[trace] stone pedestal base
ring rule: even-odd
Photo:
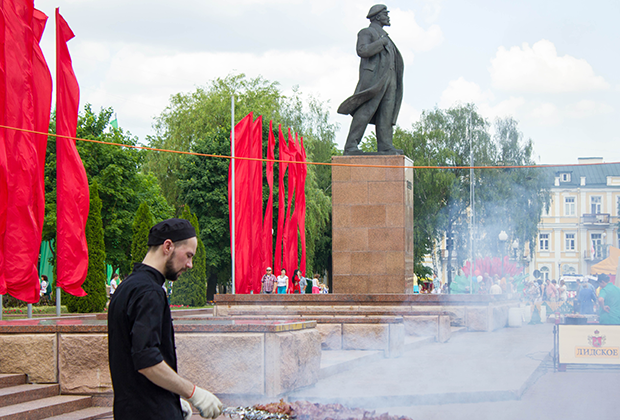
[[[405,156],[337,156],[332,158],[332,164],[374,165],[370,167],[332,166],[333,266],[333,293],[362,294],[389,293],[413,293],[413,169],[393,168],[388,166],[412,166],[412,161]]]

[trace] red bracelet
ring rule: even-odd
[[[190,399],[192,398],[194,394],[196,389],[196,385],[195,384],[192,392],[192,393],[189,398]]]

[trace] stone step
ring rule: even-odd
[[[47,417],[41,420],[84,420],[107,419],[113,419],[113,411],[112,407],[92,407],[84,409],[51,417]]]
[[[4,407],[43,398],[45,398],[59,395],[60,388],[58,384],[24,384],[8,387],[0,388],[0,407]]]
[[[0,374],[0,388],[9,387],[22,384],[26,384],[27,378],[25,374]]]
[[[90,396],[55,396],[22,403],[0,408],[0,420],[40,420],[52,416],[58,416],[75,411],[91,407],[92,401]]]

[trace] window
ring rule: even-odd
[[[560,178],[561,182],[570,182],[571,180],[571,174],[569,173],[562,173],[561,175],[560,173]]]
[[[591,214],[597,214],[601,213],[602,197],[600,196],[594,196],[592,197],[591,198]]]
[[[602,234],[591,234],[591,257],[594,258],[603,259],[603,255]]]
[[[565,200],[565,216],[574,216],[575,214],[576,205],[576,201],[575,197],[566,197]]]
[[[620,196],[617,196],[617,216],[620,216]]]
[[[573,233],[567,233],[565,236],[565,250],[568,251],[574,251],[575,249],[575,234]]]
[[[548,267],[544,266],[539,270],[541,275],[541,280],[545,281],[549,279],[549,273],[550,271]]]
[[[542,251],[548,251],[549,249],[549,234],[542,234],[542,232],[539,236],[539,250]]]

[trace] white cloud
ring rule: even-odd
[[[483,92],[481,88],[477,83],[467,81],[462,77],[460,77],[456,80],[450,81],[448,87],[443,92],[438,105],[442,108],[447,108],[459,103],[472,103],[479,104],[482,102],[488,102],[493,100],[494,96],[492,92],[488,90]]]
[[[438,25],[434,24],[425,30],[417,23],[415,11],[404,11],[397,8],[390,11],[391,25],[389,28],[385,28],[401,52],[406,63],[410,63],[413,61],[414,53],[428,51],[440,45],[443,41],[443,34],[441,29]]]
[[[588,118],[596,115],[605,114],[610,114],[615,110],[610,106],[604,103],[601,103],[590,100],[583,100],[576,103],[568,105],[566,108],[567,115],[573,118]]]
[[[538,105],[530,112],[528,116],[534,120],[540,125],[553,126],[560,124],[562,120],[559,109],[554,104],[550,103],[543,103]]]
[[[541,40],[530,47],[527,43],[523,43],[521,47],[515,46],[508,50],[500,46],[495,57],[491,61],[490,71],[493,87],[503,90],[524,92],[547,93],[554,93],[584,91],[607,89],[609,85],[603,77],[595,75],[594,71],[587,61],[567,55],[559,56],[553,43],[547,40]]]

